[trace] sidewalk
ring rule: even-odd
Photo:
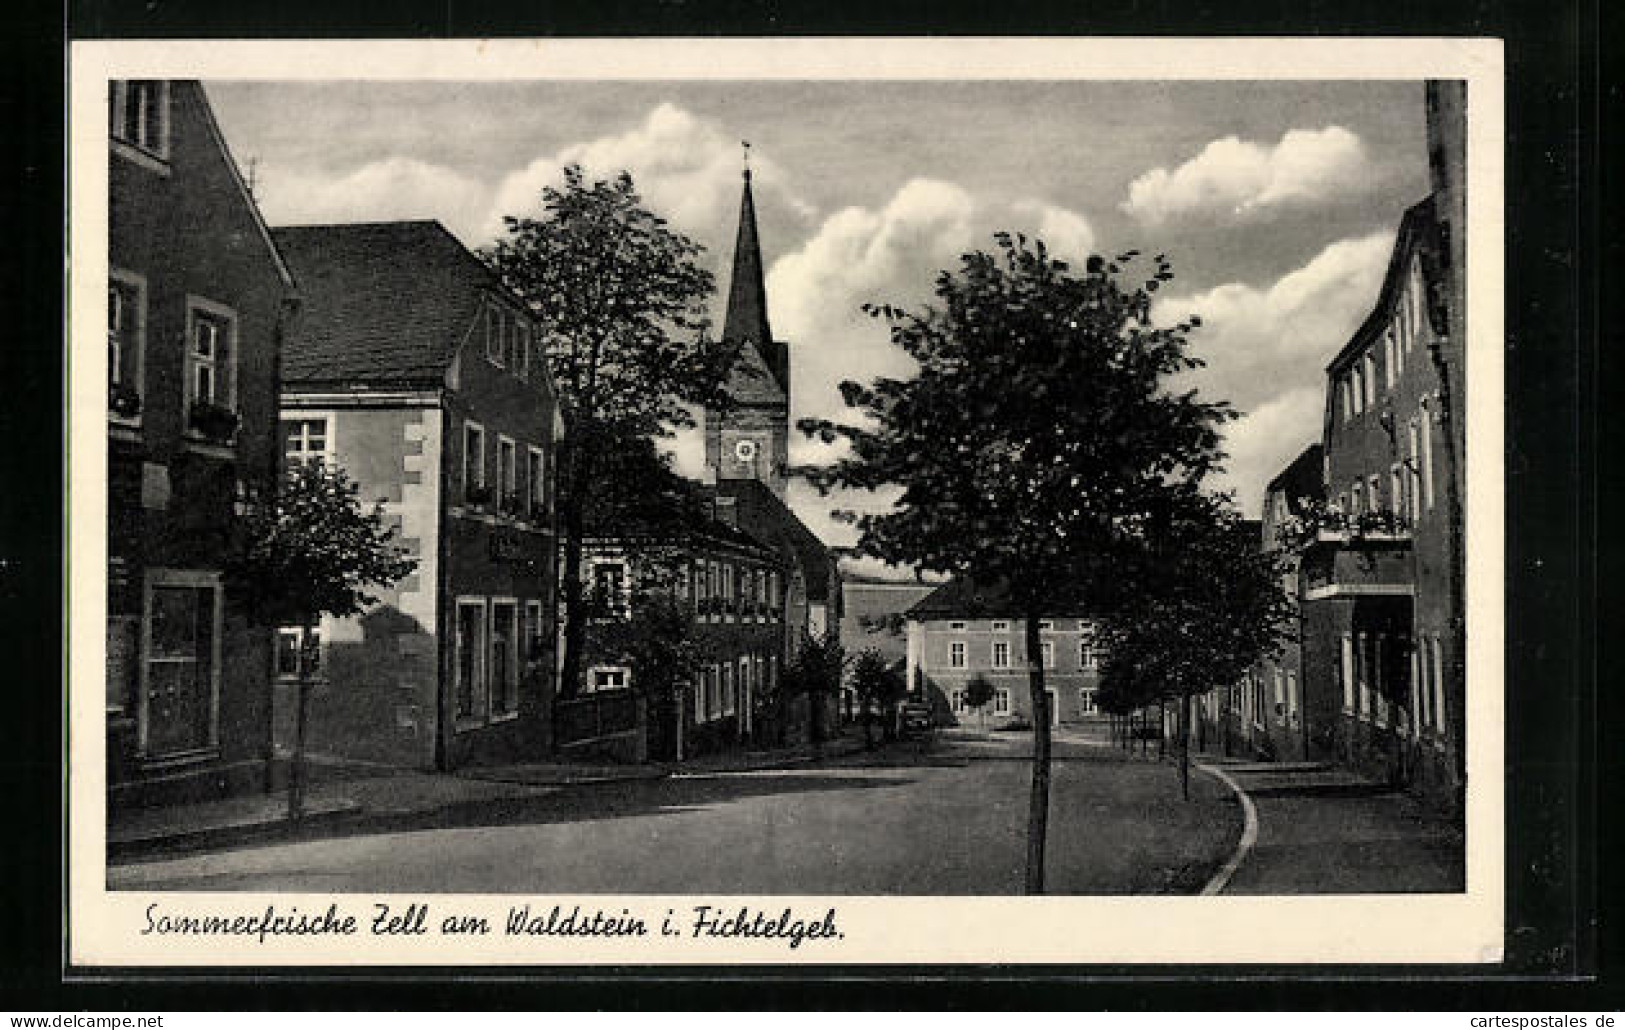
[[[311,756],[304,820],[297,825],[288,822],[286,789],[189,804],[132,809],[114,814],[107,829],[107,849],[110,861],[152,854],[310,836],[375,819],[399,818],[474,804],[529,797],[606,784],[653,781],[675,776],[711,775],[782,767],[842,757],[862,750],[862,740],[843,737],[825,744],[821,751],[810,746],[705,756],[683,763],[634,765],[533,763],[468,768],[445,774],[357,763],[324,756]]]
[[[1251,800],[1256,812],[1257,836],[1221,893],[1232,895],[1367,893],[1458,892],[1464,889],[1464,842],[1460,824],[1425,808],[1408,794],[1340,769],[1317,763],[1256,763],[1202,756],[1198,762],[1226,774]]]

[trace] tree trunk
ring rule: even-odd
[[[1190,800],[1189,784],[1190,750],[1190,729],[1192,697],[1188,694],[1184,694],[1179,697],[1180,774],[1182,798],[1186,801]]]
[[[307,623],[302,629],[298,659],[298,670],[295,735],[293,755],[289,773],[288,796],[288,818],[290,822],[299,822],[304,817],[306,785],[306,746],[310,684],[309,667],[305,642],[309,640],[314,626]]]
[[[1034,721],[1034,744],[1032,781],[1030,794],[1026,894],[1044,894],[1045,886],[1045,870],[1044,866],[1049,800],[1051,752],[1050,712],[1042,665],[1042,651],[1038,612],[1030,609],[1026,614],[1025,634]]]
[[[1164,700],[1159,698],[1158,705],[1158,758],[1159,762],[1166,760],[1166,709]]]

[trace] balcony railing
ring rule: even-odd
[[[1401,514],[1387,510],[1371,511],[1348,515],[1333,505],[1313,508],[1275,524],[1276,542],[1285,549],[1296,550],[1317,543],[1394,542],[1407,541],[1411,538],[1412,523]]]

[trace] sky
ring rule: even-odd
[[[749,140],[772,328],[791,348],[794,419],[843,414],[839,381],[908,373],[908,363],[858,306],[868,301],[917,306],[929,300],[933,275],[1001,229],[1026,232],[1073,259],[1131,249],[1169,255],[1175,271],[1152,315],[1168,323],[1199,314],[1192,350],[1208,362],[1190,381],[1205,397],[1230,400],[1244,415],[1226,430],[1227,470],[1216,486],[1233,490],[1244,513],[1256,517],[1265,482],[1321,434],[1324,366],[1373,306],[1401,213],[1428,193],[1422,82],[738,82],[288,83],[232,81],[205,84],[238,165],[252,169],[257,200],[271,225],[437,218],[472,249],[496,238],[504,215],[536,212],[541,189],[572,162],[601,177],[629,169],[648,206],[702,245],[719,282],[715,316],[720,324],[739,206],[741,140]],[[825,498],[795,482],[789,502],[826,543],[850,544],[854,531],[830,518],[831,508],[881,509],[889,495]],[[698,435],[686,433],[673,444],[678,470],[698,476],[703,466]],[[826,460],[829,452],[792,429],[792,463]]]

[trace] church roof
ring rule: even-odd
[[[742,341],[738,356],[729,372],[725,390],[734,403],[744,405],[786,405],[788,400],[785,392],[769,368],[761,352],[752,342]]]
[[[767,313],[764,273],[750,181],[750,171],[745,172],[730,288],[724,324],[724,338],[731,340],[748,340],[760,346],[767,346],[773,339]]]

